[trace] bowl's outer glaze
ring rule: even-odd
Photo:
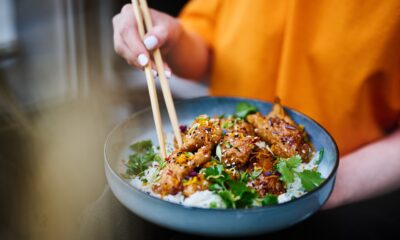
[[[133,142],[150,138],[156,145],[157,142],[151,110],[147,109],[134,115],[116,127],[107,138],[105,146],[105,169],[108,182],[117,199],[130,210],[136,214],[154,223],[173,229],[190,233],[214,236],[240,236],[264,233],[281,229],[292,225],[307,218],[319,209],[329,197],[334,185],[336,172],[338,165],[338,152],[336,144],[330,135],[319,125],[309,118],[291,109],[285,109],[296,123],[304,125],[316,150],[324,148],[324,156],[320,164],[319,169],[327,180],[313,191],[299,198],[286,203],[273,206],[236,210],[206,209],[188,207],[164,201],[137,190],[119,175],[121,171],[122,159],[127,159],[127,148]],[[245,101],[256,106],[262,114],[266,114],[271,110],[272,104],[255,100],[235,98],[202,97],[181,101],[175,104],[178,116],[181,124],[190,124],[197,115],[204,114],[211,116],[218,116],[224,113],[229,114],[234,113],[237,103]],[[165,133],[171,132],[170,126],[165,108],[161,108]]]

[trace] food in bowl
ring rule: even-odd
[[[153,196],[172,202],[194,207],[209,208],[248,208],[279,204],[300,197],[318,186],[323,182],[324,178],[318,170],[318,165],[323,155],[323,149],[315,151],[303,126],[297,124],[287,115],[279,102],[275,103],[269,115],[263,115],[258,112],[257,108],[245,102],[237,104],[236,114],[227,116],[214,116],[200,115],[188,126],[181,126],[183,144],[180,148],[175,143],[168,157],[164,161],[159,155],[157,149],[149,139],[135,143],[130,146],[132,152],[125,163],[126,167],[122,177],[129,179],[133,186]]]

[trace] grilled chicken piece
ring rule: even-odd
[[[199,174],[196,176],[194,176],[190,178],[184,183],[183,184],[183,194],[187,197],[193,194],[198,191],[200,191],[207,190],[209,186],[209,182],[205,179],[203,174]]]
[[[244,165],[248,162],[250,156],[255,146],[254,142],[258,140],[256,137],[249,135],[245,136],[235,133],[228,133],[223,139],[221,143],[221,157],[222,163],[228,166],[235,166],[240,167]]]
[[[183,139],[183,144],[181,148],[182,151],[194,152],[201,147],[210,144],[213,146],[217,144],[221,138],[222,133],[220,125],[220,118],[210,118],[206,115],[201,115],[197,117],[190,127],[186,130]]]
[[[258,139],[254,134],[253,127],[248,123],[240,119],[227,118],[221,121],[221,126],[225,135],[224,135],[223,139],[220,144],[221,148],[221,162],[228,166],[235,166],[240,167],[244,165],[248,162],[250,155],[255,147],[255,143]]]
[[[168,159],[169,162],[166,167],[161,170],[160,175],[161,177],[158,183],[154,185],[153,190],[163,196],[170,194],[175,194],[181,190],[182,186],[181,182],[189,173],[191,171],[203,164],[211,160],[211,152],[214,147],[211,143],[206,146],[201,147],[195,154],[188,152],[183,152],[179,150],[175,151]]]
[[[277,195],[284,192],[284,185],[274,173],[273,166],[275,161],[273,155],[267,149],[256,146],[250,158],[249,164],[246,170],[250,175],[255,171],[260,171],[260,174],[253,180],[251,178],[247,185],[252,188],[256,190],[263,198],[267,193]]]
[[[227,133],[234,133],[234,132],[238,133],[242,133],[246,135],[254,135],[254,129],[252,125],[245,121],[241,119],[229,117],[230,118],[222,119],[221,122],[221,128]]]
[[[287,158],[299,154],[302,158],[304,160],[308,161],[312,152],[312,147],[306,140],[306,134],[304,130],[296,125],[290,117],[285,114],[283,108],[279,104],[275,104],[273,111],[269,115],[265,117],[258,113],[247,116],[247,121],[251,123],[254,126],[256,135],[271,145],[271,149],[274,154],[281,157]]]
[[[288,116],[284,110],[283,106],[281,105],[279,97],[275,99],[275,103],[273,106],[271,112],[266,116],[269,118],[279,118],[284,120],[288,123],[292,125],[296,125],[294,121]]]
[[[251,155],[249,160],[249,164],[247,167],[246,171],[251,174],[254,170],[262,170],[262,174],[266,174],[272,171],[273,169],[274,161],[275,161],[273,156],[267,149],[256,146]]]

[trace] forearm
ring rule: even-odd
[[[210,64],[211,54],[209,48],[205,42],[195,33],[190,32],[185,30],[181,27],[180,32],[178,39],[168,51],[165,58],[173,73],[181,77],[191,79],[198,80],[205,76],[208,72]]]
[[[323,209],[327,209],[369,198],[388,192],[392,191],[400,187],[400,129],[391,135],[374,143],[368,145],[352,153],[347,155],[340,160],[339,168],[337,173],[336,184],[332,194],[330,198]]]

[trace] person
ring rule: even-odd
[[[248,97],[271,101],[278,95],[284,104],[308,115],[323,125],[333,136],[339,147],[341,158],[334,190],[324,208],[327,209],[369,198],[398,189],[400,185],[400,31],[400,1],[395,0],[379,1],[354,0],[350,1],[320,1],[306,2],[294,0],[274,1],[256,0],[252,1],[238,0],[191,0],[177,19],[156,10],[150,10],[155,25],[142,41],[138,34],[132,7],[129,3],[113,19],[115,51],[134,67],[142,68],[151,62],[149,52],[156,48],[161,48],[164,59],[174,74],[186,78],[196,80],[209,76],[210,80],[209,90],[211,95]]]

